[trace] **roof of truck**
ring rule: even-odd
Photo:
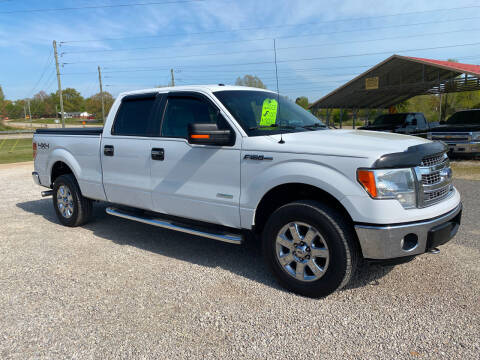
[[[274,92],[271,90],[251,87],[241,86],[225,85],[216,84],[212,85],[187,85],[171,87],[164,87],[144,89],[125,92],[120,93],[121,96],[137,94],[157,92],[180,91],[205,91],[212,92],[228,90],[238,90],[242,91],[246,90],[261,91],[265,91]]]

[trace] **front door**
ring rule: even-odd
[[[204,96],[198,93],[169,93],[162,123],[161,137],[152,140],[152,148],[162,151],[163,159],[152,162],[151,171],[153,209],[158,212],[237,228],[240,224],[239,215],[240,181],[240,136],[236,136],[235,145],[229,146],[193,145],[188,143],[188,123],[207,123],[216,122],[221,130],[228,128],[234,131],[212,102]]]

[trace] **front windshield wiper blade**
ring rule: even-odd
[[[315,124],[305,125],[301,127],[307,129],[318,128],[326,128],[326,125],[325,125],[321,123],[313,123]]]
[[[289,129],[294,129],[297,127],[290,125],[283,125],[274,124],[270,125],[266,125],[268,126],[262,125],[251,127],[249,129],[250,131],[260,129],[278,128]]]

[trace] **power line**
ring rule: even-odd
[[[230,55],[251,53],[266,52],[270,52],[272,49],[253,49],[251,50],[236,51],[230,52],[204,53],[200,54],[188,55],[179,55],[163,57],[136,58],[132,59],[108,60],[102,62],[115,62],[136,60],[147,59],[167,59],[190,58],[194,58],[208,56]],[[333,43],[315,44],[316,47],[322,46],[346,44],[367,42],[388,40],[397,39],[428,36],[459,32],[463,32],[467,31],[471,32],[476,31],[480,31],[480,28],[476,29],[465,29],[454,31],[446,31],[434,33],[424,33],[416,35],[406,36],[387,37],[383,38],[371,39],[356,41],[334,42]],[[313,45],[303,45],[299,46],[280,47],[276,50],[284,50],[306,48],[311,48]],[[98,62],[98,60],[85,60],[83,61],[78,61],[71,63],[64,63],[66,64],[83,63],[87,63]]]
[[[322,21],[293,24],[288,24],[254,27],[247,27],[232,29],[203,31],[199,32],[177,33],[173,33],[158,35],[137,36],[131,37],[106,38],[94,39],[61,41],[61,44],[70,43],[92,42],[105,41],[148,38],[177,36],[180,35],[200,35],[216,33],[221,33],[242,31],[261,30],[273,28],[279,28],[292,27],[333,23],[362,20],[371,19],[375,19],[385,17],[396,17],[404,15],[408,15],[442,11],[447,11],[467,9],[480,8],[480,5],[471,5],[471,6],[437,9],[391,14],[364,17],[350,18]]]
[[[30,97],[34,92],[45,74],[53,59],[52,54],[52,50],[50,50],[47,57],[43,70],[39,78],[29,93]]]
[[[377,41],[429,36],[463,32],[467,32],[480,31],[480,28],[473,29],[469,28],[470,29],[463,29],[429,33],[422,33],[414,35],[408,35],[370,39],[336,42],[313,44],[316,46],[322,46],[357,43]],[[180,47],[185,48],[185,44],[180,45],[164,46],[135,47],[137,48],[109,49],[74,51],[68,51],[62,52],[61,56],[72,54],[101,53],[104,52],[114,52],[159,49],[168,49]],[[260,39],[236,40],[230,41],[209,42],[205,43],[188,45],[188,48],[215,44],[220,43],[230,43],[235,42],[256,41],[271,40],[274,38],[258,38]],[[307,48],[312,47],[312,44],[308,45],[283,47],[276,48],[277,50],[281,50],[303,48]],[[277,38],[303,37],[315,35],[316,34],[304,34],[304,35],[280,37],[274,37]],[[261,51],[271,51],[271,49],[255,49],[250,52]],[[331,32],[327,33],[320,33],[316,35],[323,35],[336,33],[338,32]],[[218,54],[234,54],[231,52],[223,52]],[[203,54],[198,55],[190,55],[193,56],[206,56]],[[470,18],[471,19],[479,19],[480,17]],[[417,24],[408,24],[409,27]],[[371,29],[365,29],[364,32]],[[381,28],[372,28],[375,29],[383,29]],[[363,30],[352,30],[355,31],[361,31]],[[406,26],[408,25],[398,25],[401,26]],[[419,23],[422,25],[426,23]],[[344,31],[338,31],[339,33]],[[433,23],[438,23],[437,21]]]
[[[96,5],[77,7],[54,8],[42,9],[32,9],[18,10],[0,11],[0,15],[1,14],[26,13],[64,11],[76,10],[95,9],[109,8],[132,7],[145,6],[156,5],[160,5],[177,4],[197,2],[202,2],[205,0],[181,0],[177,1],[151,2],[138,3],[120,4],[100,5]]]
[[[366,68],[374,66],[372,65],[354,65],[350,66],[338,66],[324,67],[302,68],[288,68],[288,70],[299,71],[310,71],[338,69]],[[109,69],[111,70],[104,73],[136,72],[149,71],[168,70],[168,67],[163,67],[155,68],[157,67],[139,68],[112,68],[104,67],[104,69]],[[189,70],[189,68],[181,68],[177,70],[180,73],[185,72],[206,73],[238,73],[238,70],[223,70],[221,69],[215,70],[193,69]],[[75,73],[63,73],[66,75],[88,74],[92,74],[96,72],[79,72]],[[275,71],[271,67],[264,69],[256,69],[255,72],[265,71],[270,72]]]
[[[323,60],[332,59],[336,59],[348,57],[358,57],[376,55],[387,54],[395,52],[399,53],[406,52],[441,49],[479,45],[480,42],[474,42],[476,43],[459,44],[440,46],[421,48],[409,49],[405,49],[393,51],[392,50],[376,52],[365,53],[355,54],[350,54],[331,56],[304,58],[282,60],[276,61],[279,63],[284,63],[302,61]],[[198,65],[198,67],[206,67],[229,66],[249,65],[272,64],[272,61],[260,61],[258,62],[253,62],[230,64],[208,64]],[[167,59],[168,58],[150,57],[144,57],[140,58],[124,59],[117,60],[103,61],[106,62],[113,62],[136,61]],[[83,63],[89,63],[93,61],[84,61],[82,62],[63,63],[63,65],[69,65]],[[100,62],[96,60],[92,62]],[[192,67],[191,65],[186,67]],[[179,66],[180,68],[183,66]]]

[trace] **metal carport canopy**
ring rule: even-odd
[[[417,95],[480,90],[480,66],[454,62],[395,55],[393,55],[310,105],[310,109],[341,108],[361,109],[366,108],[387,108]]]

